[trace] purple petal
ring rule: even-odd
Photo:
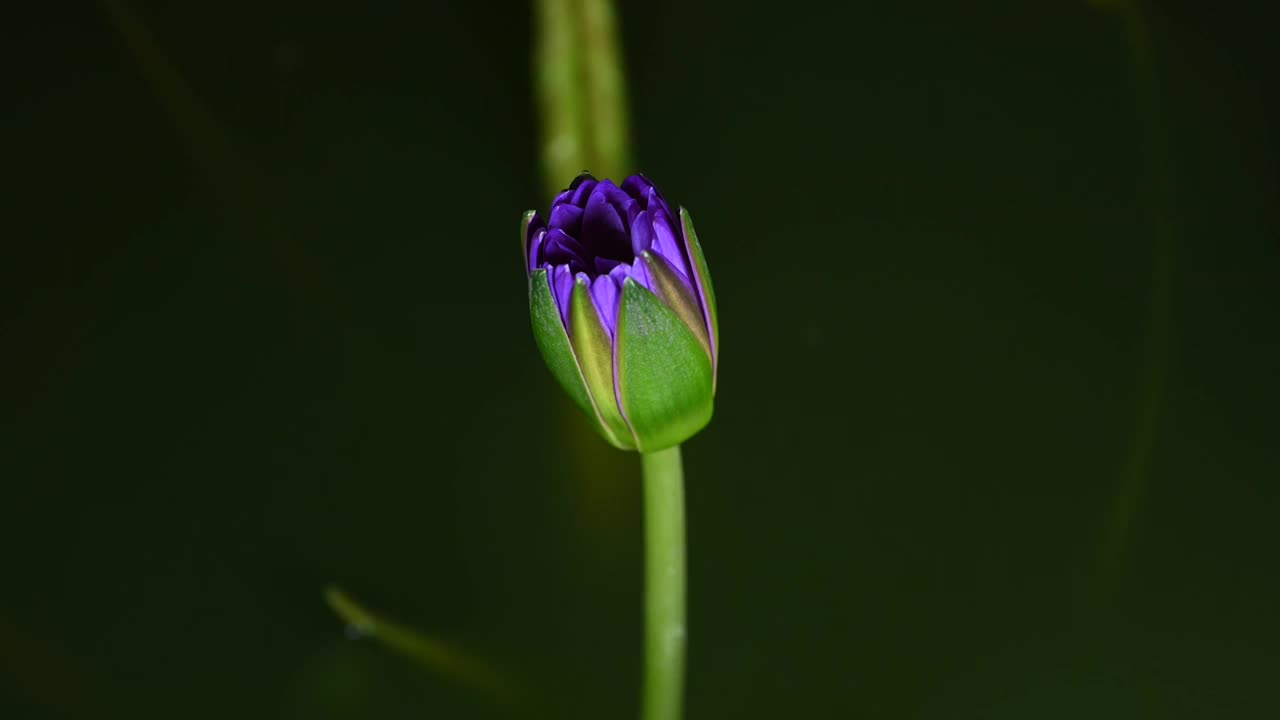
[[[572,266],[576,269],[582,269],[587,267],[586,259],[588,254],[580,242],[559,229],[553,229],[546,233],[542,244],[543,250],[543,257],[549,262],[555,265],[567,265]]]
[[[654,211],[653,227],[654,239],[651,249],[669,262],[671,266],[687,280],[690,275],[689,269],[682,245],[682,236],[673,225],[671,217],[665,212],[659,209]]]
[[[594,189],[598,183],[595,179],[588,175],[580,175],[571,186],[572,194],[569,199],[569,202],[580,207],[585,206]]]
[[[552,293],[562,316],[562,321],[567,331],[569,327],[569,314],[570,300],[574,282],[574,276],[567,265],[554,266],[551,287]]]
[[[595,271],[599,275],[609,274],[615,267],[623,263],[619,260],[597,256],[594,260]]]
[[[533,237],[537,231],[546,227],[546,224],[539,213],[535,212],[530,219],[526,228],[526,233],[525,240],[526,246],[530,244]]]
[[[560,192],[552,202],[552,206],[564,203],[572,203],[575,196],[579,188],[588,181],[592,184],[596,183],[594,177],[588,172],[583,172],[573,179],[567,189]],[[590,186],[585,191],[590,193]]]
[[[595,190],[595,194],[602,195],[607,202],[618,210],[620,216],[624,216],[623,207],[633,199],[630,196],[619,188],[610,179],[606,179],[599,182]]]
[[[649,190],[646,200],[646,208],[652,210],[656,210],[660,209],[666,213],[668,217],[675,217],[675,215],[659,190],[651,184]]]
[[[642,261],[636,261],[630,268],[628,275],[643,287],[655,293],[653,281],[648,271],[646,263]]]
[[[638,214],[631,226],[631,247],[633,256],[638,256],[646,250],[650,249],[654,240],[654,235],[652,219],[652,211],[647,210]]]
[[[580,233],[583,212],[582,208],[569,204],[559,204],[552,207],[549,219],[549,227],[562,230],[571,236],[578,237]]]
[[[620,289],[618,283],[609,275],[601,275],[594,280],[591,285],[591,295],[595,305],[601,317],[603,324],[611,339],[616,331],[620,299]]]
[[[583,218],[580,236],[584,246],[590,249],[593,255],[602,255],[617,258],[627,256],[630,249],[623,219],[616,208],[607,202],[605,193],[593,193],[587,201]]]
[[[537,232],[533,234],[531,239],[528,244],[528,266],[530,272],[540,264],[539,260],[542,254],[543,240],[546,233],[546,228],[539,228]]]
[[[638,217],[644,210],[640,201],[633,199],[628,199],[625,208],[625,218],[627,223],[627,227],[629,232],[633,231]]]
[[[655,187],[645,176],[637,174],[629,177],[622,183],[622,190],[631,197],[637,199],[644,207],[641,209],[646,209],[648,200],[649,191]]]
[[[635,217],[643,209],[637,207],[637,203],[633,198],[613,184],[609,179],[600,182],[596,187],[595,194],[604,196],[606,202],[613,207],[623,221],[624,232],[628,232]]]
[[[621,263],[613,268],[609,273],[609,275],[614,281],[620,290],[621,289],[624,281],[629,276],[631,269],[631,265],[625,263]]]

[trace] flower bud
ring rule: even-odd
[[[680,444],[703,428],[712,416],[718,353],[718,327],[712,283],[689,214],[681,207],[678,219],[653,183],[639,174],[630,177],[619,187],[607,179],[598,181],[586,172],[555,198],[545,220],[534,211],[525,213],[522,232],[529,283],[531,317],[536,341],[552,373],[605,439],[617,448],[650,452]]]

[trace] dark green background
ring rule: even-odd
[[[694,213],[720,296],[723,352],[716,419],[686,446],[691,581],[689,718],[1252,718],[1277,716],[1280,574],[1277,563],[1280,241],[1270,24],[1215,4],[1158,5],[1136,15],[1080,2],[1022,4],[626,2],[622,15],[639,167]],[[641,626],[637,461],[592,438],[542,365],[530,335],[516,230],[522,210],[543,205],[529,61],[531,12],[519,3],[122,3],[50,6],[4,23],[4,216],[0,572],[0,714],[7,718],[632,718],[637,706]],[[378,609],[483,658],[520,690],[500,702],[347,634],[320,598],[331,581]]]

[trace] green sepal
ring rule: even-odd
[[[701,304],[694,293],[694,289],[683,282],[665,258],[646,249],[639,256],[644,263],[654,286],[654,291],[681,319],[700,341],[709,357],[712,356],[707,324]]]
[[[713,362],[713,377],[718,369],[719,343],[718,320],[715,296],[710,274],[690,215],[686,209],[681,206],[680,213],[686,249],[692,261],[693,266],[695,289],[701,298],[705,314],[705,319],[710,331],[711,350]]]
[[[713,410],[713,371],[711,359],[699,341],[682,320],[655,295],[628,277],[623,285],[616,344],[619,391],[624,414],[634,434],[638,451],[652,452],[680,444],[698,432],[710,421]]]
[[[609,431],[605,427],[587,389],[582,371],[575,356],[550,289],[549,274],[546,269],[538,269],[529,275],[530,313],[535,340],[548,367],[554,376],[570,397],[586,414],[597,431],[611,443],[616,444]]]
[[[634,440],[617,402],[614,381],[614,362],[612,341],[605,328],[590,295],[588,283],[582,279],[576,279],[570,300],[570,342],[598,414],[606,429],[610,431],[605,437],[616,447],[626,450],[635,450]]]

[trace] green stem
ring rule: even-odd
[[[681,714],[686,633],[685,614],[685,521],[683,475],[680,448],[676,447],[642,455],[644,491],[645,537],[645,673],[642,720],[678,720]]]

